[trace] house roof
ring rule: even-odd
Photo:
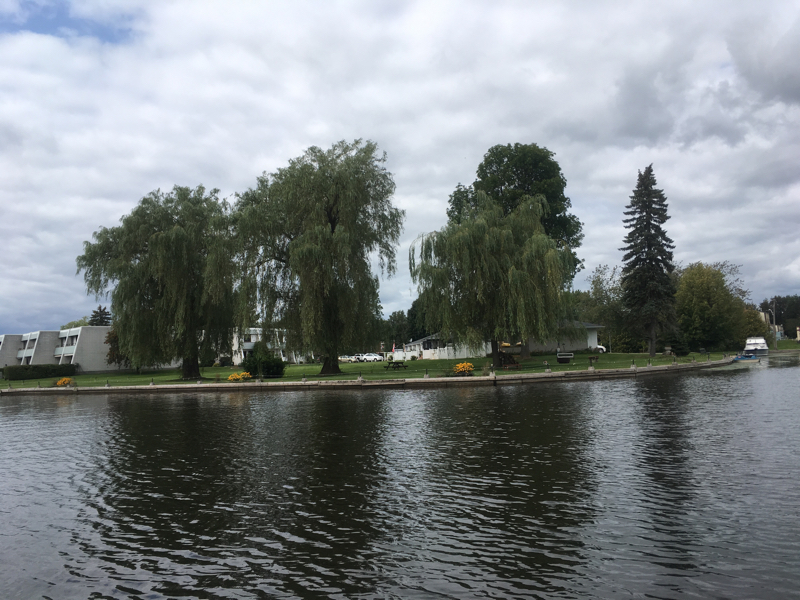
[[[439,339],[439,334],[437,333],[438,334],[434,334],[415,340],[403,344],[404,346],[409,345],[417,344],[428,340]]]

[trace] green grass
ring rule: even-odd
[[[778,350],[800,350],[800,344],[794,339],[784,339],[778,341]]]
[[[265,381],[301,381],[304,377],[310,381],[331,381],[354,380],[361,376],[366,380],[423,378],[427,374],[431,377],[442,377],[452,374],[454,365],[467,361],[474,365],[474,375],[488,374],[491,361],[488,357],[467,359],[406,361],[407,368],[395,370],[385,368],[386,362],[339,364],[343,374],[332,376],[319,376],[321,364],[288,365],[284,375],[280,380],[271,379]],[[512,375],[516,373],[543,373],[548,366],[553,372],[585,370],[589,367],[589,356],[600,356],[594,365],[596,369],[612,369],[629,368],[633,362],[638,367],[647,366],[648,354],[602,354],[576,353],[571,364],[558,364],[555,354],[535,356],[520,361],[519,370],[498,370],[497,376]],[[117,373],[78,375],[73,378],[78,388],[82,387],[125,386],[154,384],[158,385],[177,384],[194,384],[197,380],[183,381],[179,369],[147,371],[140,373]],[[229,374],[241,372],[241,368],[227,367],[208,367],[202,369],[202,382],[207,383],[226,383]],[[36,380],[14,381],[2,381],[2,388],[10,388],[55,387],[57,377]],[[678,363],[690,363],[694,359],[701,362],[706,360],[706,355],[690,354],[689,356],[676,358]],[[657,355],[652,361],[653,366],[672,364],[674,357]],[[711,353],[711,360],[717,360],[723,357],[723,353]]]

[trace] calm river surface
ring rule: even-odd
[[[0,402],[0,595],[3,599],[176,598],[800,598],[800,356],[773,356],[763,363],[688,374],[614,381],[414,392],[401,391],[133,396],[4,397]]]

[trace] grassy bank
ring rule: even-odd
[[[474,375],[489,374],[491,362],[488,358],[447,360],[419,360],[406,362],[407,368],[387,370],[385,362],[369,363],[341,364],[342,374],[334,376],[319,376],[320,364],[288,365],[282,381],[299,381],[305,378],[310,381],[353,380],[360,376],[367,380],[423,378],[427,373],[430,377],[441,377],[451,375],[456,364],[466,362],[474,364]],[[613,369],[628,368],[633,364],[641,368],[648,364],[648,356],[644,354],[618,354],[614,353],[597,355],[578,353],[570,364],[558,364],[555,354],[530,357],[520,361],[519,369],[498,371],[496,375],[501,376],[517,373],[542,373],[549,367],[553,372],[564,371],[586,370],[589,366],[589,356],[599,356],[593,366],[597,369]],[[111,373],[78,375],[73,378],[78,387],[128,386],[133,385],[195,384],[198,380],[182,381],[179,370],[171,369],[133,373]],[[202,381],[209,383],[225,383],[230,374],[241,372],[240,368],[226,367],[202,368]],[[55,387],[57,378],[2,382],[2,388]],[[675,359],[680,363],[707,361],[707,355],[691,354]],[[672,364],[674,358],[659,356],[651,360],[654,366]],[[711,353],[710,360],[722,359],[723,353]]]
[[[782,340],[778,340],[778,350],[796,350],[800,351],[800,343],[793,339],[786,339]]]

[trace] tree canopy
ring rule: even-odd
[[[314,146],[276,173],[259,176],[256,187],[241,194],[236,204],[236,223],[243,274],[240,286],[247,304],[240,308],[240,315],[259,314],[265,327],[280,327],[286,330],[293,345],[322,354],[324,358],[321,374],[339,373],[338,352],[375,336],[373,324],[379,322],[378,279],[372,270],[371,262],[374,255],[382,273],[393,274],[396,268],[395,248],[398,242],[405,213],[391,205],[395,184],[375,143],[357,140],[351,143],[339,142],[326,151]]]
[[[99,305],[98,308],[93,311],[88,321],[88,325],[93,326],[110,326],[112,318],[110,313],[107,308]]]
[[[623,303],[632,321],[644,331],[649,339],[649,356],[655,356],[657,338],[660,327],[674,317],[675,285],[671,275],[674,269],[672,252],[674,245],[662,226],[668,219],[666,197],[661,189],[656,189],[656,181],[651,164],[643,172],[639,171],[636,186],[624,213],[628,218],[622,220],[629,231],[625,238],[622,275]]]
[[[571,252],[558,246],[545,232],[541,220],[547,206],[542,196],[524,197],[512,211],[506,214],[503,208],[481,191],[475,195],[476,202],[469,219],[453,220],[441,230],[420,236],[411,248],[409,256],[412,279],[418,284],[419,296],[429,325],[438,325],[441,333],[474,348],[491,339],[494,365],[499,366],[498,341],[532,337],[541,340],[553,339],[557,334],[563,306],[562,294],[573,265]]]
[[[591,287],[588,292],[575,292],[579,300],[578,312],[580,318],[588,322],[600,324],[604,326],[598,333],[598,338],[606,347],[608,352],[640,352],[640,339],[630,331],[627,315],[622,299],[621,268],[617,266],[600,265],[587,277]]]
[[[157,190],[142,198],[137,207],[117,227],[103,228],[93,234],[93,242],[84,242],[84,253],[77,258],[78,273],[83,272],[88,292],[100,298],[110,293],[119,353],[137,367],[168,363],[181,358],[184,378],[195,378],[200,376],[198,360],[201,345],[215,347],[218,351],[229,350],[233,321],[234,298],[232,280],[234,269],[230,259],[230,224],[227,204],[218,200],[217,190],[206,191],[201,185],[194,189],[176,186],[167,195]]]
[[[450,222],[460,223],[477,209],[477,192],[483,192],[499,204],[504,215],[511,214],[525,197],[543,196],[546,201],[546,207],[541,216],[541,222],[545,233],[555,241],[558,247],[567,247],[573,250],[580,246],[583,236],[581,223],[576,216],[569,213],[572,201],[565,195],[566,181],[553,152],[534,143],[526,144],[495,145],[488,150],[477,169],[477,178],[469,188],[459,184],[449,198],[448,217]],[[579,266],[575,259],[575,267]]]
[[[718,269],[702,263],[693,263],[682,272],[676,295],[676,312],[681,330],[687,343],[692,350],[700,348],[725,350],[743,346],[746,338],[745,327],[745,305],[726,284],[725,275]]]
[[[61,330],[69,329],[89,325],[89,316],[84,316],[77,320],[71,321],[65,324],[60,327]]]
[[[799,326],[800,328],[800,296],[796,295],[788,296],[775,296],[770,299],[764,299],[760,304],[760,310],[765,313],[772,309],[775,313],[774,318],[775,323],[784,327],[784,334],[791,338],[795,338]]]

